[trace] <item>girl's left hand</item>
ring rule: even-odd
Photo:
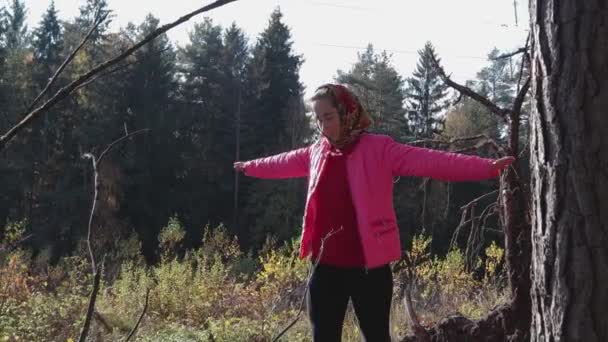
[[[509,166],[514,162],[515,158],[511,156],[507,156],[509,157],[504,157],[493,161],[491,165],[493,175],[494,174],[499,175],[501,171]]]

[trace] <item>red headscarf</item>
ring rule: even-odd
[[[325,84],[317,89],[317,95],[313,96],[313,100],[323,97],[332,97],[338,105],[343,107],[344,111],[340,113],[340,119],[341,123],[340,136],[336,141],[332,141],[332,144],[339,148],[342,148],[357,140],[361,133],[370,127],[372,123],[371,119],[368,113],[361,105],[357,97],[349,89],[342,85],[338,84]]]

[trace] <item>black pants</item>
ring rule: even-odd
[[[388,265],[368,270],[361,268],[341,268],[319,264],[312,275],[307,297],[308,313],[312,326],[313,342],[341,342],[342,327],[349,298],[352,299],[354,309],[364,341],[371,342],[391,342],[389,323],[393,284],[392,273]]]

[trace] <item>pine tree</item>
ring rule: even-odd
[[[57,14],[54,1],[52,1],[44,15],[39,25],[33,32],[33,44],[34,60],[38,69],[35,73],[35,82],[37,86],[41,88],[45,86],[53,72],[57,68],[61,62],[61,58],[60,54],[63,48],[63,38],[61,28]]]
[[[226,102],[225,106],[226,112],[234,114],[234,160],[237,161],[241,159],[241,143],[243,96],[244,91],[247,67],[250,57],[250,53],[247,40],[243,31],[233,23],[224,33],[224,55],[223,65],[225,69],[226,82],[225,89],[227,90],[225,98]],[[232,186],[233,197],[231,226],[237,236],[242,235],[239,225],[240,179],[240,172],[234,172],[234,180]]]
[[[184,80],[180,85],[180,95],[183,105],[178,123],[179,141],[184,166],[183,175],[179,184],[181,191],[188,194],[180,199],[180,210],[187,212],[189,216],[184,218],[186,225],[198,230],[205,224],[210,223],[214,226],[232,215],[232,165],[234,149],[234,111],[225,109],[228,101],[234,101],[234,97],[226,86],[227,82],[224,51],[223,30],[221,26],[215,25],[209,17],[201,23],[197,24],[190,36],[190,42],[180,52],[180,78]]]
[[[3,71],[2,69],[4,64],[4,59],[6,58],[7,42],[7,35],[6,35],[8,28],[8,14],[4,6],[0,6],[0,76]]]
[[[282,13],[277,9],[272,14],[267,27],[260,35],[253,50],[253,57],[248,67],[245,106],[243,113],[243,160],[250,159],[281,152],[302,146],[307,136],[310,125],[306,117],[302,102],[302,86],[299,80],[299,70],[303,58],[293,52],[290,29],[282,22]],[[246,220],[252,224],[249,228],[252,233],[248,235],[253,243],[258,244],[263,242],[267,234],[274,234],[281,240],[289,239],[298,232],[303,208],[304,184],[299,180],[269,182],[265,181],[248,179],[243,182],[244,191],[248,196],[244,200],[246,204],[244,210]]]
[[[174,133],[176,129],[176,118],[174,101],[177,84],[175,76],[177,58],[175,50],[166,35],[162,35],[137,51],[134,56],[134,63],[127,74],[123,100],[119,104],[121,112],[126,113],[124,117],[127,130],[131,132],[148,128],[150,132],[133,139],[121,163],[127,176],[124,182],[124,212],[142,240],[145,254],[149,256],[153,255],[152,251],[156,247],[158,230],[177,209],[174,205],[178,196],[172,188],[179,168],[179,154],[174,142]],[[159,20],[148,13],[141,26],[131,28],[132,39],[139,40],[153,31],[159,26]]]
[[[5,78],[6,70],[7,42],[6,44],[7,18],[7,13],[4,6],[0,6],[0,117],[7,117],[7,98],[6,100],[7,93],[6,86],[7,86]],[[0,129],[2,130],[3,134],[7,128],[8,123],[1,119],[0,124]]]
[[[268,26],[260,35],[254,49],[249,71],[250,83],[249,88],[255,92],[249,94],[252,101],[252,107],[247,110],[247,124],[255,133],[255,143],[246,144],[254,148],[248,151],[250,156],[256,156],[262,154],[275,153],[291,147],[291,140],[288,133],[287,112],[292,101],[302,96],[302,86],[299,80],[299,69],[302,63],[302,57],[293,53],[290,29],[282,21],[283,14],[277,8],[271,15]]]
[[[499,49],[494,48],[488,55],[489,66],[483,68],[477,75],[477,80],[475,83],[476,89],[483,95],[487,97],[493,102],[502,107],[508,108],[512,105],[515,95],[517,78],[516,77],[519,71],[517,62],[515,66],[512,60],[507,58],[497,59],[502,53]]]
[[[13,0],[10,7],[7,17],[6,42],[6,46],[9,51],[25,47],[27,39],[26,10],[24,2],[17,0]]]
[[[99,18],[106,17],[105,21],[99,25],[91,35],[88,43],[84,46],[84,50],[92,57],[94,61],[101,60],[108,49],[103,47],[103,43],[107,39],[109,26],[112,18],[112,12],[109,8],[106,0],[86,0],[84,4],[79,9],[79,14],[74,21],[75,29],[78,34],[76,39],[81,39],[82,35],[86,34],[89,30]]]
[[[447,87],[440,78],[433,65],[432,60],[439,60],[432,44],[428,41],[422,50],[419,51],[419,59],[416,69],[411,77],[407,79],[408,86],[407,89],[407,106],[410,124],[413,132],[415,136],[425,138],[431,137],[435,133],[441,129],[441,119],[438,115],[449,105],[446,100],[447,92]]]
[[[405,110],[403,106],[405,98],[404,81],[392,64],[390,56],[385,52],[376,54],[371,43],[364,52],[358,54],[358,61],[348,73],[338,71],[337,81],[347,84],[357,94],[363,105],[370,113],[374,121],[371,131],[392,135],[395,139],[403,141],[410,135]]]

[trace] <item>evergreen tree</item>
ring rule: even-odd
[[[48,79],[61,62],[60,58],[60,54],[63,48],[61,26],[58,19],[54,1],[52,1],[44,15],[39,25],[33,32],[33,46],[34,60],[38,69],[35,73],[35,82],[38,87],[42,88],[48,83]]]
[[[410,125],[415,136],[425,138],[431,137],[435,133],[441,129],[441,119],[439,115],[448,105],[446,99],[448,87],[443,82],[433,66],[432,59],[439,60],[432,44],[428,41],[422,50],[419,51],[419,59],[416,69],[411,77],[407,79],[408,86],[407,89],[407,108],[409,116]]]
[[[4,6],[0,6],[0,76],[3,71],[4,59],[6,58],[7,46],[7,35],[6,35],[8,27],[8,14]]]
[[[357,94],[363,105],[370,113],[374,121],[372,131],[391,135],[395,139],[403,141],[410,135],[403,104],[405,99],[404,82],[402,78],[393,66],[389,56],[385,51],[379,54],[375,53],[371,43],[364,52],[358,54],[358,60],[349,72],[338,71],[338,82],[347,84]]]
[[[84,48],[95,60],[99,59],[104,55],[104,51],[102,43],[107,38],[109,26],[111,22],[112,12],[109,8],[106,0],[86,0],[84,4],[79,9],[79,14],[76,18],[74,24],[80,36],[87,33],[97,19],[105,16],[106,20],[98,26],[96,30],[91,35],[87,44]]]
[[[493,102],[502,107],[508,108],[512,106],[515,96],[518,68],[519,64],[513,65],[513,61],[507,58],[497,59],[502,53],[499,49],[494,48],[488,55],[489,66],[485,67],[477,73],[477,81],[474,83],[478,91],[483,95],[487,97]]]
[[[7,93],[6,88],[7,84],[5,79],[6,69],[6,65],[7,45],[6,41],[7,21],[7,14],[6,10],[4,6],[0,6],[0,117],[5,118],[7,117],[7,101],[6,97]],[[4,134],[6,128],[8,124],[5,119],[0,119],[0,128]]]
[[[183,219],[196,235],[191,235],[199,240],[201,227],[208,223],[214,226],[230,218],[232,213],[232,163],[234,156],[234,94],[228,84],[226,61],[222,27],[213,23],[211,19],[206,18],[202,23],[196,25],[190,36],[190,43],[180,51],[180,71],[183,81],[180,87],[180,95],[183,105],[178,124],[179,137],[178,142],[182,153],[183,175],[179,183],[180,189],[185,195],[180,198],[180,211],[188,213]]]
[[[227,113],[233,113],[234,121],[234,152],[233,156],[235,161],[241,159],[241,143],[243,96],[245,84],[247,67],[250,57],[250,53],[247,40],[243,31],[233,23],[224,33],[224,54],[223,65],[225,69],[226,82],[225,89],[227,90],[224,99],[226,100],[225,107]],[[234,180],[231,188],[233,196],[231,225],[234,232],[238,236],[242,235],[238,220],[240,209],[239,202],[240,196],[240,176],[239,172],[234,172]]]
[[[254,92],[252,98],[252,107],[247,110],[247,126],[253,130],[255,143],[245,145],[252,148],[248,150],[250,156],[258,156],[264,154],[275,153],[291,147],[291,140],[288,136],[287,112],[292,101],[302,96],[302,86],[299,80],[299,69],[302,63],[302,57],[294,54],[292,47],[291,33],[289,28],[282,21],[283,14],[277,8],[271,15],[268,26],[261,34],[253,50],[253,58],[250,65],[250,77],[251,88]]]
[[[175,178],[179,168],[178,162],[179,158],[173,137],[176,127],[176,120],[174,100],[177,85],[175,80],[176,62],[176,53],[167,36],[162,35],[143,47],[134,54],[134,63],[127,74],[123,100],[119,104],[121,112],[126,113],[124,117],[127,130],[131,132],[142,129],[150,129],[150,132],[133,139],[120,163],[126,176],[124,183],[124,206],[121,211],[138,233],[143,243],[145,255],[151,256],[158,242],[156,238],[159,230],[176,211],[175,202],[179,196],[173,187]],[[132,39],[138,40],[149,34],[159,26],[159,20],[148,13],[141,26],[131,29]]]
[[[6,40],[6,46],[9,51],[22,48],[26,45],[27,39],[26,10],[24,1],[14,0],[11,3],[10,9],[7,15]]]
[[[302,86],[299,80],[299,70],[303,58],[293,52],[290,29],[282,22],[282,13],[277,9],[272,14],[267,27],[260,35],[253,50],[253,56],[248,68],[247,90],[243,115],[243,160],[259,157],[285,151],[302,146],[308,135],[310,125],[305,115],[302,98]],[[299,232],[303,207],[304,184],[301,180],[279,181],[272,182],[248,179],[242,183],[246,193],[244,213],[246,222],[251,222],[249,237],[253,243],[261,244],[269,233],[276,235],[280,241],[288,239]]]

